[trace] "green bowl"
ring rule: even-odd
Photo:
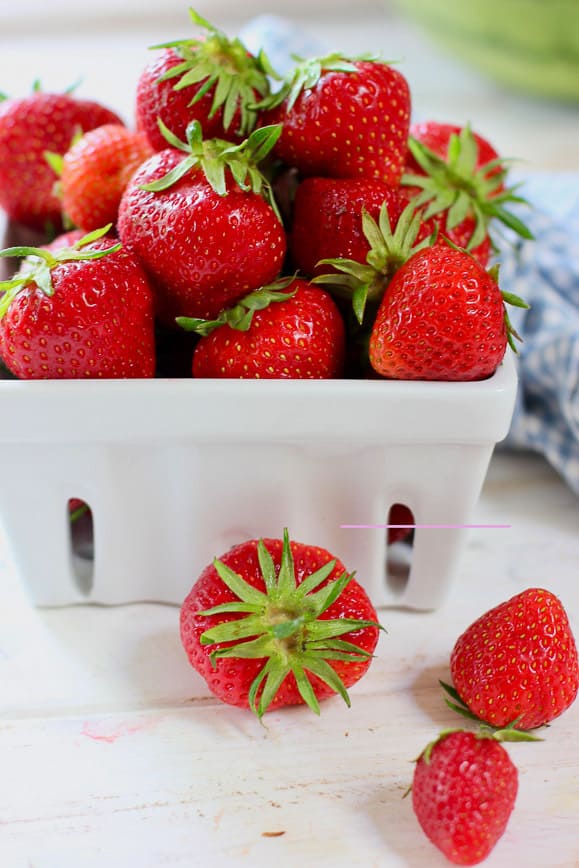
[[[397,0],[399,9],[413,19],[449,52],[504,84],[533,95],[570,102],[579,102],[579,0]]]

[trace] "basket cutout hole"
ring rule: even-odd
[[[386,535],[386,579],[390,592],[396,595],[400,595],[405,591],[410,575],[412,563],[415,518],[411,509],[404,503],[397,502],[392,504],[388,513]]]
[[[70,497],[67,503],[67,518],[68,522],[71,558],[74,578],[78,589],[83,596],[88,596],[92,590],[94,578],[94,526],[92,509],[87,502],[80,498]]]

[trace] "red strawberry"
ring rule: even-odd
[[[64,156],[51,160],[60,177],[59,190],[64,214],[73,224],[89,232],[109,223],[116,224],[120,201],[125,188],[134,172],[153,152],[147,140],[142,134],[136,133],[119,124],[106,124],[88,132],[76,141]]]
[[[297,168],[304,176],[325,176],[339,178],[364,177],[377,179],[393,185],[400,181],[405,162],[410,113],[410,94],[408,84],[403,75],[392,66],[380,61],[348,60],[336,54],[324,58],[309,60],[297,66],[283,86],[264,102],[266,123],[282,123],[283,130],[274,152],[287,165]]]
[[[75,135],[109,123],[122,124],[121,120],[115,113],[93,101],[78,99],[70,94],[54,94],[37,91],[30,96],[18,99],[8,99],[0,103],[0,205],[11,219],[31,227],[45,230],[49,227],[58,229],[62,225],[61,202],[54,192],[55,175],[45,156],[46,151],[62,155],[68,150]]]
[[[264,197],[268,188],[256,165],[272,145],[278,130],[269,128],[257,130],[240,146],[218,140],[202,141],[199,123],[193,122],[188,129],[188,145],[167,134],[174,146],[157,153],[139,168],[125,190],[119,210],[118,231],[123,243],[134,250],[155,284],[159,319],[168,324],[174,323],[175,316],[215,318],[223,308],[257,288],[273,281],[280,273],[286,250],[285,232],[273,207]]]
[[[288,378],[316,379],[338,377],[343,371],[345,348],[345,338],[343,321],[334,301],[328,293],[299,279],[288,279],[258,290],[239,302],[235,308],[223,311],[219,319],[211,322],[178,318],[179,325],[204,335],[196,346],[193,357],[193,376],[198,377],[283,379]]]
[[[407,167],[401,183],[411,186],[411,197],[420,192],[417,204],[426,205],[425,218],[437,216],[442,232],[459,246],[469,249],[479,260],[483,266],[487,264],[491,246],[487,231],[493,223],[500,222],[525,238],[532,238],[532,234],[521,220],[504,206],[509,203],[526,201],[516,194],[516,188],[506,188],[505,183],[507,175],[506,161],[502,160],[492,145],[468,127],[431,122],[411,126],[408,144]]]
[[[329,271],[328,266],[317,265],[324,259],[342,258],[364,262],[370,249],[370,244],[363,231],[362,213],[364,208],[376,222],[379,218],[381,206],[385,202],[391,225],[395,226],[406,203],[405,194],[396,188],[382,182],[365,178],[339,179],[312,177],[302,181],[295,192],[292,227],[289,241],[293,264],[305,275],[310,276]]]
[[[221,700],[232,705],[252,709],[261,717],[266,710],[305,703],[318,714],[320,701],[338,693],[350,704],[346,688],[357,682],[368,670],[379,635],[376,613],[363,588],[346,571],[342,563],[322,548],[290,541],[285,530],[283,539],[252,540],[236,546],[204,570],[184,602],[181,611],[181,636],[184,648],[193,667],[203,676],[212,692]]]
[[[388,543],[389,545],[406,540],[412,535],[415,521],[413,513],[406,505],[399,503],[394,503],[390,510],[388,518],[388,524],[391,525],[388,529]]]
[[[412,787],[412,803],[419,824],[430,841],[454,864],[473,865],[480,863],[487,857],[504,833],[515,804],[518,788],[518,773],[507,752],[497,739],[498,734],[485,735],[459,730],[445,733],[427,747],[418,760],[415,768]]]
[[[458,697],[476,717],[495,727],[502,727],[512,724],[520,730],[532,729],[548,723],[566,710],[576,698],[579,684],[578,653],[567,615],[561,601],[549,591],[538,588],[530,588],[495,607],[475,621],[457,640],[451,655],[451,674]]]
[[[413,254],[393,276],[376,316],[370,337],[369,356],[372,367],[380,376],[403,379],[444,380],[478,380],[491,376],[502,360],[513,333],[505,313],[504,300],[519,306],[527,306],[515,296],[502,293],[493,274],[484,270],[474,258],[462,250],[438,244]]]
[[[25,379],[110,377],[115,378],[152,377],[155,369],[153,303],[151,288],[141,267],[131,254],[103,237],[105,229],[85,237],[68,248],[13,248],[3,251],[2,255],[27,256],[20,270],[11,280],[0,284],[0,351],[6,365],[17,377]]]
[[[158,126],[159,119],[179,138],[184,139],[187,126],[194,120],[199,121],[205,138],[241,139],[247,136],[254,128],[257,116],[255,103],[269,93],[268,74],[269,68],[262,54],[257,58],[249,54],[239,39],[230,39],[191,9],[190,15],[193,22],[205,31],[200,37],[156,46],[163,51],[142,73],[137,84],[136,105],[137,128],[144,133],[155,150],[163,150],[167,144]]]

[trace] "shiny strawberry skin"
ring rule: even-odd
[[[416,764],[412,787],[412,803],[417,818],[426,836],[452,863],[460,865],[477,865],[486,858],[504,833],[515,804],[518,788],[518,772],[504,747],[492,738],[479,738],[473,732],[455,731],[442,737],[434,746],[428,763],[423,753]]]
[[[48,297],[34,283],[15,297],[0,323],[0,354],[11,371],[21,379],[149,378],[154,375],[155,361],[153,306],[152,292],[144,271],[130,253],[120,250],[97,260],[60,263],[52,271],[54,294]],[[104,249],[111,246],[111,239],[104,238],[83,249]]]
[[[410,126],[409,135],[417,139],[439,156],[446,160],[448,152],[448,147],[451,136],[460,134],[461,126],[453,124],[433,121],[424,121],[426,122],[415,123]],[[473,131],[473,136],[478,147],[477,167],[482,167],[487,163],[498,158],[499,154],[491,143],[481,135]],[[414,159],[410,153],[407,153],[407,167],[410,172],[422,173],[422,169]]]
[[[264,123],[283,123],[283,130],[275,149],[276,155],[286,164],[296,168],[305,176],[323,176],[339,178],[360,177],[374,178],[393,185],[399,182],[404,168],[411,102],[408,83],[401,73],[389,65],[371,61],[355,61],[356,72],[324,71],[315,85],[302,91],[291,108],[287,110],[287,101],[264,114]]]
[[[20,99],[8,99],[0,103],[0,205],[12,220],[33,228],[44,229],[49,225],[58,229],[62,224],[61,203],[53,190],[57,177],[45,158],[46,151],[63,155],[68,150],[75,135],[80,130],[85,132],[107,123],[122,124],[122,120],[115,113],[93,101],[78,99],[68,94],[55,94],[38,92]]]
[[[289,239],[293,265],[309,277],[333,270],[328,266],[316,266],[321,259],[336,258],[350,259],[364,263],[369,249],[369,244],[362,230],[362,212],[364,208],[377,222],[382,202],[386,203],[391,225],[395,225],[405,204],[400,189],[379,181],[362,178],[335,179],[319,177],[303,179],[295,192],[292,227]]]
[[[181,640],[190,663],[205,680],[213,694],[225,703],[242,708],[248,708],[248,695],[251,684],[264,664],[264,659],[219,658],[212,663],[210,656],[215,646],[203,646],[200,641],[201,634],[213,625],[239,617],[230,613],[204,616],[200,612],[235,599],[234,595],[219,578],[214,566],[210,565],[201,574],[183,604],[180,616]],[[377,621],[376,613],[363,587],[353,578],[339,597],[322,615],[321,619],[348,618]],[[251,585],[262,591],[265,587],[260,571],[257,550],[257,540],[249,540],[230,549],[220,560],[236,572]],[[309,575],[332,559],[332,555],[325,549],[292,541],[291,546],[298,586]],[[339,675],[346,687],[353,685],[365,674],[371,662],[371,658],[362,661],[350,662],[327,660]],[[293,675],[289,674],[283,681],[269,709],[304,703],[297,689]],[[372,654],[377,644],[379,631],[376,626],[360,628],[339,638],[355,644],[364,651]],[[265,546],[272,556],[276,571],[281,567],[282,540],[264,539]],[[324,699],[335,695],[331,688],[312,674],[311,679],[317,699]],[[321,587],[339,577],[346,569],[338,559],[334,568]]]
[[[185,139],[186,126],[193,120],[198,120],[202,127],[204,138],[217,138],[236,140],[241,137],[235,132],[239,129],[240,117],[239,109],[235,114],[228,130],[223,129],[223,109],[219,109],[210,117],[213,100],[213,89],[211,89],[196,102],[192,103],[196,88],[187,87],[180,90],[175,90],[176,79],[159,80],[162,76],[181,63],[182,59],[176,50],[170,48],[161,52],[142,72],[137,83],[135,112],[137,129],[145,135],[154,150],[159,151],[167,148],[167,143],[158,126],[158,117],[180,139]]]
[[[74,144],[64,156],[60,182],[63,210],[73,224],[88,232],[111,223],[116,224],[120,200],[127,184],[137,167],[151,156],[153,151],[144,135],[134,132],[119,124],[106,124],[88,132]]]
[[[579,668],[577,650],[567,615],[559,599],[550,592],[539,588],[531,588],[520,593],[481,616],[457,640],[451,655],[451,672],[454,685],[462,700],[477,717],[495,727],[504,727],[516,720],[516,728],[526,730],[547,724],[566,710],[576,698],[579,684]]]
[[[163,324],[173,324],[176,315],[212,319],[226,306],[254,289],[272,282],[280,272],[286,252],[286,240],[283,228],[270,205],[257,193],[242,190],[228,177],[227,195],[221,196],[213,190],[200,169],[195,169],[168,189],[160,192],[142,191],[141,186],[164,176],[182,160],[182,152],[169,148],[155,154],[138,169],[125,190],[119,209],[118,232],[123,243],[134,250],[155,284],[157,295],[157,313]]]
[[[504,318],[504,304],[501,292],[495,280],[468,254],[445,245],[439,244],[416,253],[396,272],[381,303],[371,333],[369,351],[371,365],[380,376],[403,379],[446,380],[478,380],[491,376],[504,357],[507,344],[507,331]]]
[[[286,301],[272,303],[267,308],[255,312],[249,329],[243,332],[224,325],[199,340],[193,356],[193,377],[284,379],[319,379],[339,377],[343,370],[345,350],[345,335],[342,317],[334,301],[328,293],[297,278],[287,289],[296,293]]]

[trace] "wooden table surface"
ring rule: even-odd
[[[385,610],[379,613],[386,629],[368,675],[351,692],[351,710],[338,699],[325,702],[319,719],[302,708],[270,713],[262,727],[251,714],[219,704],[187,663],[178,638],[178,608],[151,604],[42,610],[31,607],[10,559],[9,542],[0,534],[0,865],[4,868],[192,868],[333,866],[434,868],[448,864],[421,834],[405,792],[411,780],[414,757],[440,729],[457,724],[436,686],[438,678],[448,679],[449,652],[461,631],[484,610],[531,585],[543,585],[561,596],[579,635],[579,505],[577,499],[539,456],[501,452],[494,456],[475,519],[481,524],[511,523],[511,529],[471,530],[458,581],[442,609],[430,614]],[[525,157],[531,169],[579,169],[579,114],[575,109],[539,103],[507,93],[447,60],[402,22],[383,18],[339,19],[326,26],[314,16],[306,25],[319,36],[328,31],[332,45],[405,57],[404,68],[415,90],[418,113],[472,123],[507,153]],[[489,868],[519,864],[547,868],[579,867],[579,702],[544,732],[544,742],[508,746],[520,774],[520,792],[507,832],[487,862]],[[52,87],[63,87],[83,76],[82,90],[130,115],[134,82],[147,57],[146,46],[176,34],[162,21],[157,28],[94,28],[76,36],[4,30],[0,54],[0,89],[22,94],[37,75]]]

